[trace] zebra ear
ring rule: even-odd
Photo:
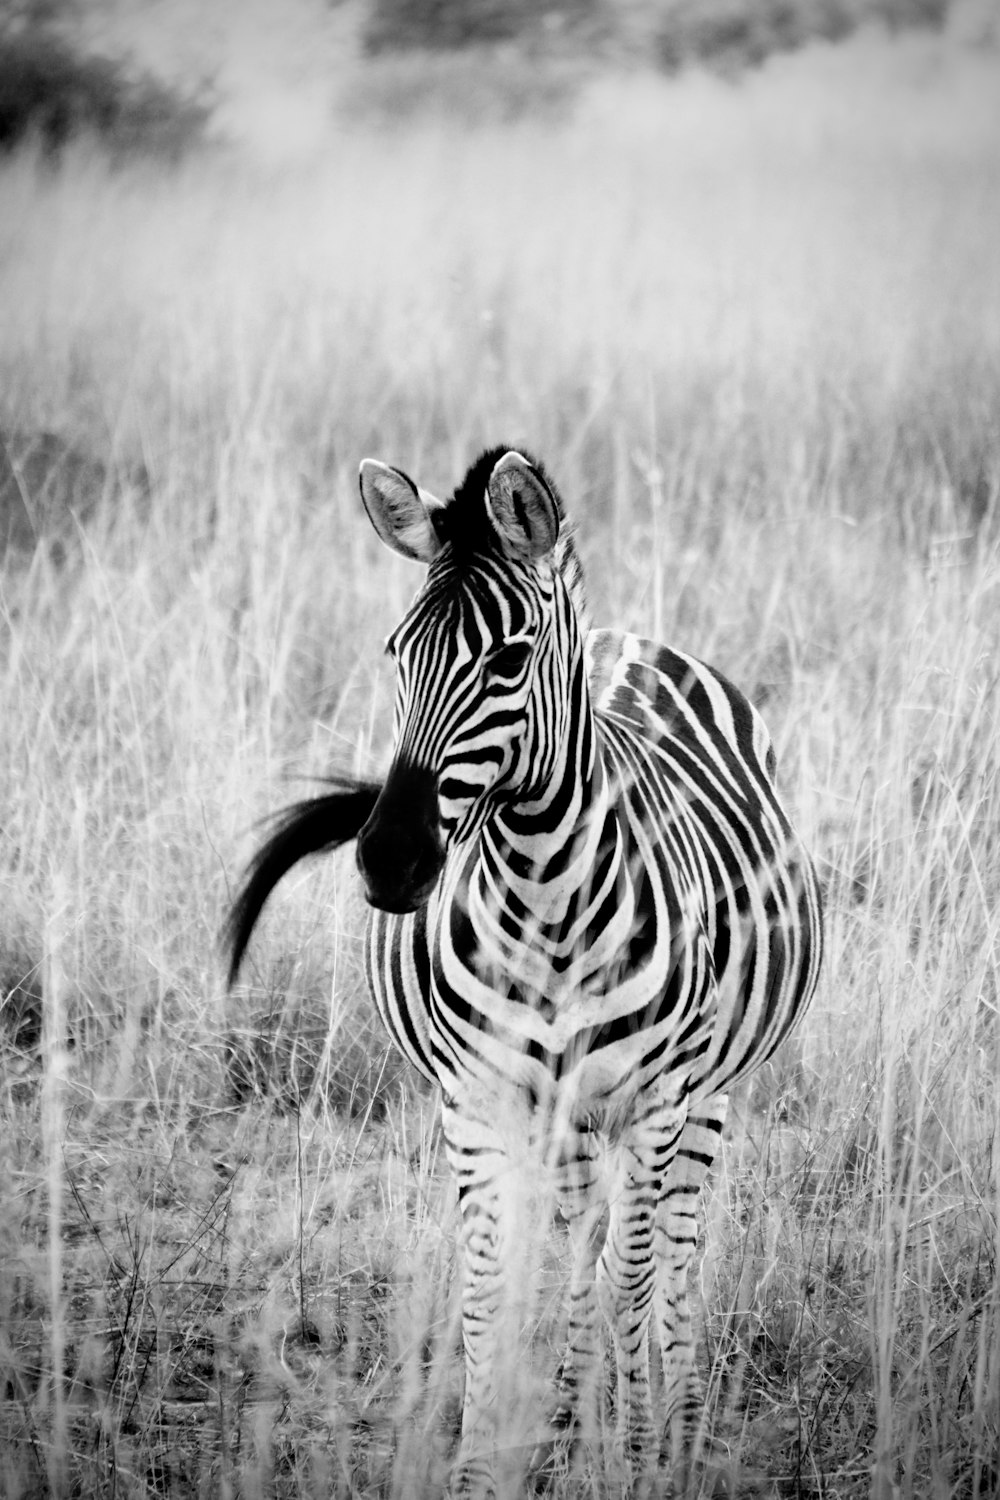
[[[487,506],[496,532],[505,549],[518,556],[535,560],[549,554],[558,538],[560,521],[558,508],[554,496],[540,473],[517,451],[509,451],[495,464],[488,483]]]
[[[419,489],[404,472],[372,459],[364,459],[360,466],[359,479],[361,495],[365,508],[375,530],[385,544],[404,557],[428,564],[436,557],[442,545],[433,524],[432,514],[442,504],[427,492]]]

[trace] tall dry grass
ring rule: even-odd
[[[851,50],[781,64],[741,91],[693,79],[666,94],[640,78],[594,87],[574,119],[455,131],[442,115],[398,132],[371,112],[331,139],[326,157],[276,181],[224,158],[160,177],[109,171],[82,150],[54,174],[24,154],[0,176],[0,424],[21,479],[43,433],[53,466],[23,491],[42,543],[7,549],[0,588],[0,974],[5,1032],[0,1147],[0,1488],[6,1494],[409,1494],[441,1487],[460,1401],[450,1193],[439,1162],[433,1107],[388,1054],[364,993],[358,951],[361,911],[348,860],[300,872],[276,894],[238,995],[224,997],[214,945],[256,819],[331,765],[378,769],[388,752],[390,682],[379,648],[418,580],[380,549],[359,514],[355,465],[370,452],[445,490],[482,445],[509,437],[543,456],[578,522],[597,620],[658,635],[715,662],[760,702],[776,736],[783,786],[821,866],[830,914],[826,974],[807,1024],[735,1110],[734,1138],[707,1212],[702,1351],[718,1441],[707,1483],[737,1494],[980,1495],[996,1493],[1000,1326],[996,1275],[1000,818],[997,706],[1000,329],[998,140],[988,64],[926,44]],[[532,1327],[542,1399],[563,1250],[552,1232]],[[599,1455],[565,1493],[615,1493]],[[62,516],[61,473],[86,474]]]

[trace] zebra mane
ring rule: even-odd
[[[586,637],[590,627],[589,607],[583,569],[576,545],[574,529],[571,522],[563,521],[560,528],[560,534],[553,552],[554,565],[562,576],[576,613],[582,636]]]
[[[542,463],[522,446],[501,443],[484,451],[479,455],[444,506],[433,514],[433,525],[442,543],[449,544],[457,561],[495,550],[494,532],[486,509],[486,490],[494,467],[503,455],[515,448],[540,475],[554,498],[560,520],[559,536],[552,555],[554,565],[563,578],[584,631],[588,628],[588,611],[583,571],[576,545],[573,525],[567,516],[561,495]]]

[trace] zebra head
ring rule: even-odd
[[[481,456],[449,501],[443,504],[397,469],[368,459],[361,464],[360,487],[365,507],[379,538],[399,554],[429,566],[425,583],[386,645],[397,671],[393,760],[381,795],[357,842],[357,858],[370,904],[387,911],[410,912],[425,904],[441,874],[450,844],[472,837],[501,803],[537,799],[553,772],[569,718],[570,672],[583,673],[578,628],[570,595],[568,556],[575,562],[557,496],[538,465],[516,451],[498,447]]]

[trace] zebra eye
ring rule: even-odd
[[[509,642],[489,655],[486,662],[486,669],[491,677],[512,678],[517,676],[526,666],[531,654],[532,642],[524,639]]]

